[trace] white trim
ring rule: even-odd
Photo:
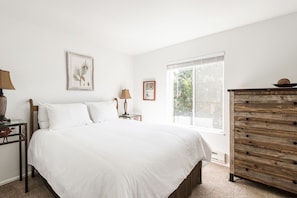
[[[218,129],[210,128],[202,127],[192,126],[193,129],[199,132],[204,133],[211,133],[225,136],[226,134],[224,130],[222,129]]]
[[[1,181],[0,182],[0,186],[13,182],[19,180],[19,176],[18,176],[11,178]]]
[[[192,93],[192,102],[193,100],[192,104],[193,102],[192,107],[192,116],[191,123],[192,121],[192,126],[195,126],[195,117],[196,101],[196,91],[195,87],[196,79],[196,75],[195,71],[197,70],[193,69],[192,70],[192,88],[193,86]]]
[[[2,181],[0,181],[0,186],[2,186],[9,183],[16,181],[19,181],[19,177],[20,179],[19,175]],[[22,179],[22,180],[24,183],[25,186],[25,173],[21,176],[23,176]],[[31,176],[31,172],[28,172],[28,177]]]
[[[224,130],[225,129],[216,129],[212,128],[200,127],[189,125],[184,125],[175,123],[171,123],[171,124],[181,127],[194,130],[200,133],[211,133],[225,136],[226,134]]]

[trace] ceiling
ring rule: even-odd
[[[297,0],[0,0],[0,14],[21,20],[55,29],[90,39],[99,45],[105,47],[130,55],[137,55],[172,45],[219,32],[253,23],[292,13],[297,11]]]

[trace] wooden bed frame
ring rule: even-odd
[[[192,191],[197,185],[202,183],[202,174],[201,176],[202,161],[199,161],[190,173],[183,181],[178,187],[168,198],[186,198],[190,196]],[[38,106],[33,104],[33,100],[29,98],[30,108],[30,129],[29,142],[33,134],[36,129],[39,129],[38,122],[37,123]],[[46,185],[55,197],[59,198],[59,196],[58,196],[47,182],[45,178],[42,177],[42,174],[41,176],[44,181]],[[32,177],[34,177],[35,173],[35,169],[32,165]],[[113,98],[116,102],[116,107],[118,110],[118,102],[117,98]]]

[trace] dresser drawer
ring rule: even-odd
[[[290,131],[295,132],[297,137],[297,111],[296,114],[283,114],[285,113],[279,114],[268,113],[248,112],[235,112],[234,115],[234,126],[237,127],[261,128],[267,131],[271,129],[275,130],[284,131]]]
[[[296,154],[293,154],[289,152],[279,151],[257,147],[246,145],[239,144],[235,144],[235,166],[238,162],[238,161],[254,163],[252,164],[257,165],[263,165],[273,167],[275,168],[275,171],[279,171],[280,173],[278,174],[283,174],[288,175],[288,173],[295,172],[295,176],[297,179],[297,158]]]
[[[253,181],[259,182],[267,185],[276,187],[293,193],[297,194],[297,180],[292,180],[286,179],[272,175],[273,174],[269,173],[268,174],[257,171],[251,168],[247,168],[243,166],[238,165],[236,166],[235,167],[235,175],[241,177],[252,180]]]
[[[256,92],[252,94],[242,93],[241,94],[237,93],[235,95],[234,102],[235,104],[240,103],[255,103],[253,104],[260,103],[265,103],[270,104],[268,103],[274,104],[272,103],[281,104],[292,103],[297,102],[297,94],[295,90],[295,94],[288,94],[292,92],[290,92],[287,94],[285,94],[285,92],[280,93],[282,94],[276,93],[268,94],[257,92],[256,94]]]
[[[234,102],[234,111],[237,112],[253,112],[272,113],[293,114],[297,114],[297,95],[235,95]]]
[[[289,170],[285,168],[273,166],[258,162],[259,160],[252,161],[244,160],[241,159],[239,155],[238,158],[235,159],[236,166],[240,167],[246,171],[252,170],[256,172],[264,174],[268,174],[274,177],[281,178],[292,182],[296,180],[297,178],[297,172],[295,171]]]
[[[240,126],[235,125],[237,126],[234,129],[234,133],[247,133],[244,135],[255,134],[262,135],[264,136],[280,138],[284,138],[292,140],[293,144],[295,139],[297,140],[297,131],[286,131],[283,129],[278,130],[263,128],[258,128],[246,126],[238,125]]]
[[[283,137],[275,136],[272,135],[267,132],[260,134],[262,133],[255,133],[256,129],[254,130],[250,130],[242,128],[237,128],[235,133],[234,136],[234,143],[237,144],[241,144],[253,146],[261,148],[264,148],[272,150],[282,151],[286,151],[294,154],[297,155],[297,138],[295,134],[297,132],[293,133],[287,132],[287,137]]]

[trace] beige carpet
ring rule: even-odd
[[[197,186],[194,190],[190,198],[290,198],[297,197],[297,195],[291,194],[280,190],[256,183],[240,179],[235,182],[228,182],[229,175],[229,171],[227,167],[222,166],[211,163],[204,167],[202,171],[203,173],[202,184]],[[24,193],[24,181],[20,182],[20,181],[13,182],[0,187],[0,198],[20,198],[24,197],[29,198],[51,198],[53,197],[39,176],[34,177],[36,178],[29,178],[29,193]]]

